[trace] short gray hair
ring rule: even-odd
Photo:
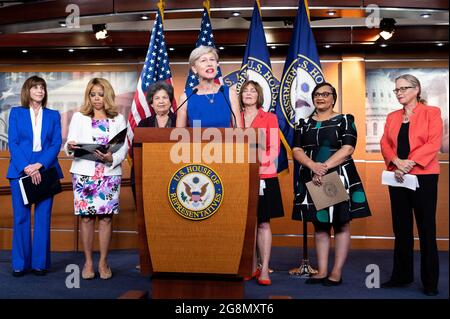
[[[153,101],[153,97],[158,91],[163,90],[168,94],[171,104],[172,104],[174,96],[174,93],[173,86],[163,81],[159,81],[150,85],[147,91],[147,94],[146,98],[148,105],[151,105]]]
[[[218,62],[219,60],[218,52],[217,49],[214,48],[209,46],[205,46],[201,45],[193,50],[190,55],[189,58],[189,62],[190,66],[194,66],[196,61],[203,55],[205,54],[212,53]]]

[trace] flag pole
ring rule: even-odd
[[[303,225],[303,258],[299,267],[289,270],[289,274],[292,275],[303,277],[308,277],[318,273],[318,271],[310,266],[308,254],[307,233],[307,221],[304,219],[302,223]]]

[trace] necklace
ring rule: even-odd
[[[207,99],[210,104],[213,104],[214,103],[215,93],[212,93],[210,97],[210,94],[206,94],[206,92],[204,95],[206,99]]]

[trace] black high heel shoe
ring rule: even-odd
[[[333,286],[337,286],[341,285],[343,281],[342,280],[342,276],[341,279],[338,281],[334,281],[329,279],[329,277],[328,277],[324,280],[323,285],[329,287]]]

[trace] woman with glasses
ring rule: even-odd
[[[312,221],[315,231],[315,244],[318,262],[318,273],[310,277],[305,283],[310,284],[322,284],[326,286],[339,286],[342,282],[342,271],[350,246],[350,233],[349,222],[354,218],[366,217],[371,215],[362,184],[351,156],[354,151],[357,140],[357,134],[353,116],[349,114],[342,114],[335,112],[333,108],[337,99],[336,89],[330,83],[320,83],[313,89],[312,96],[315,110],[309,118],[299,120],[296,127],[293,155],[296,161],[300,164],[298,180],[295,186],[295,194],[293,214],[293,219],[307,221]],[[329,172],[337,172],[341,179],[345,188],[349,194],[350,199],[321,210],[316,209],[305,184],[311,181],[319,187],[322,183],[322,177]],[[335,255],[334,265],[330,273],[328,273],[328,260],[332,227],[334,229]]]
[[[384,288],[407,286],[414,281],[413,266],[413,250],[414,246],[413,229],[413,210],[415,217],[420,240],[421,260],[421,278],[425,294],[431,296],[438,295],[439,264],[436,240],[436,222],[437,188],[439,173],[438,153],[442,144],[443,125],[440,108],[425,105],[425,101],[421,98],[421,85],[417,78],[409,74],[405,74],[396,78],[394,92],[399,102],[404,107],[387,115],[384,133],[380,142],[382,154],[388,170],[393,171],[396,182],[404,183],[405,173],[417,176],[419,187],[414,191],[407,188],[389,186],[393,228],[395,236],[394,261],[393,269],[390,280],[380,285]]]

